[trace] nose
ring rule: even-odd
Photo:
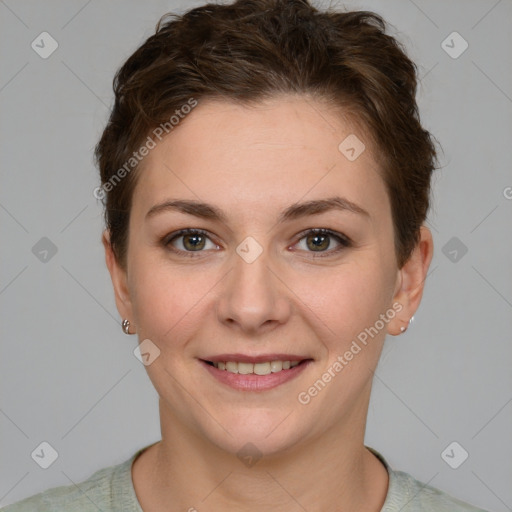
[[[268,250],[265,249],[255,260],[249,263],[236,253],[233,254],[233,266],[222,282],[222,288],[220,292],[217,307],[218,320],[232,329],[235,328],[244,333],[252,336],[269,331],[284,323],[289,319],[292,307],[290,297],[292,293],[275,267],[267,256]]]

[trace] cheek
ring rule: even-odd
[[[360,332],[374,323],[388,307],[389,291],[381,265],[370,257],[359,255],[357,263],[349,263],[307,276],[305,275],[298,279],[294,289],[303,302],[314,314],[312,318],[318,328],[314,330],[320,335],[322,331],[332,348],[341,348]]]
[[[159,345],[176,346],[186,337],[186,333],[198,324],[197,316],[201,309],[206,294],[213,284],[207,273],[202,272],[200,278],[197,273],[190,270],[185,271],[159,261],[141,257],[133,269],[133,287],[132,302],[139,335],[145,338],[154,339]]]

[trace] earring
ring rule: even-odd
[[[400,329],[401,333],[405,332],[407,328],[402,326]],[[414,316],[414,314],[409,320],[409,325],[413,322]]]
[[[121,325],[122,325],[123,332],[128,335],[132,334],[129,331],[130,324],[129,320],[125,319],[124,318]]]

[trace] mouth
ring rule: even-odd
[[[228,354],[199,360],[203,366],[215,379],[221,383],[237,390],[252,391],[263,391],[274,388],[293,379],[301,373],[313,362],[313,358],[305,358],[283,354],[253,357],[237,354]]]

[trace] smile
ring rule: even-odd
[[[233,389],[241,391],[264,391],[272,389],[292,380],[300,375],[309,365],[313,363],[313,359],[291,360],[272,359],[271,361],[259,361],[254,363],[241,361],[215,361],[199,360],[203,366],[215,380]]]

